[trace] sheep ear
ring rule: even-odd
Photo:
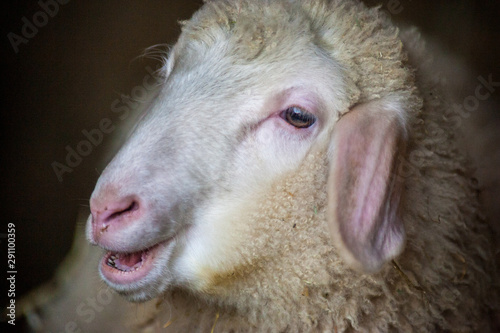
[[[328,225],[342,257],[355,268],[367,272],[373,272],[379,270],[383,264],[397,256],[403,249],[405,238],[404,226],[398,214],[402,185],[395,174],[397,157],[403,147],[403,137],[405,133],[402,103],[396,99],[386,98],[356,106],[341,118],[335,126],[331,148],[331,159],[328,183]]]

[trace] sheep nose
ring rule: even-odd
[[[107,231],[112,226],[114,229],[119,228],[119,224],[124,224],[138,217],[141,211],[141,206],[138,199],[134,196],[129,196],[122,198],[114,199],[106,198],[91,198],[90,205],[94,236],[99,239],[99,234]]]

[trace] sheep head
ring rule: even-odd
[[[364,271],[375,271],[402,251],[404,240],[404,229],[398,209],[402,183],[395,178],[395,168],[405,135],[406,120],[415,107],[410,75],[401,65],[404,60],[397,34],[376,11],[367,11],[361,4],[319,1],[303,4],[294,1],[266,2],[252,1],[209,1],[185,26],[163,69],[165,79],[157,97],[127,142],[102,173],[90,201],[92,214],[87,225],[88,240],[108,251],[100,265],[101,276],[110,286],[135,302],[155,297],[171,287],[186,288],[206,294],[217,293],[217,287],[265,271],[289,247],[320,246],[333,257],[339,252],[344,261]],[[301,218],[294,219],[294,214],[303,214],[314,227],[304,231],[304,238],[280,240],[283,249],[268,249],[273,230],[294,229]],[[399,46],[397,50],[381,56],[389,43]],[[279,195],[287,196],[292,204],[285,204]],[[294,184],[298,190],[290,193],[288,184]],[[315,184],[308,183],[305,176],[313,176]],[[331,265],[325,257],[316,260]],[[359,26],[353,26],[354,19],[359,19]]]

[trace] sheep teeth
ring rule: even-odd
[[[106,264],[111,267],[122,272],[123,273],[128,273],[136,271],[141,268],[143,264],[142,260],[140,261],[142,262],[138,263],[129,269],[125,270],[117,266],[116,267],[116,262],[117,258],[119,260],[121,256],[119,253],[115,253],[115,254],[110,255],[107,260]]]
[[[108,258],[107,262],[108,266],[110,266],[114,268],[116,268],[115,261],[116,257],[114,256],[112,256]]]

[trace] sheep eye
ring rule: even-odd
[[[301,109],[301,108],[294,106],[290,107],[283,111],[281,117],[286,121],[293,126],[297,128],[307,128],[313,125],[316,121],[316,117],[310,113]]]

